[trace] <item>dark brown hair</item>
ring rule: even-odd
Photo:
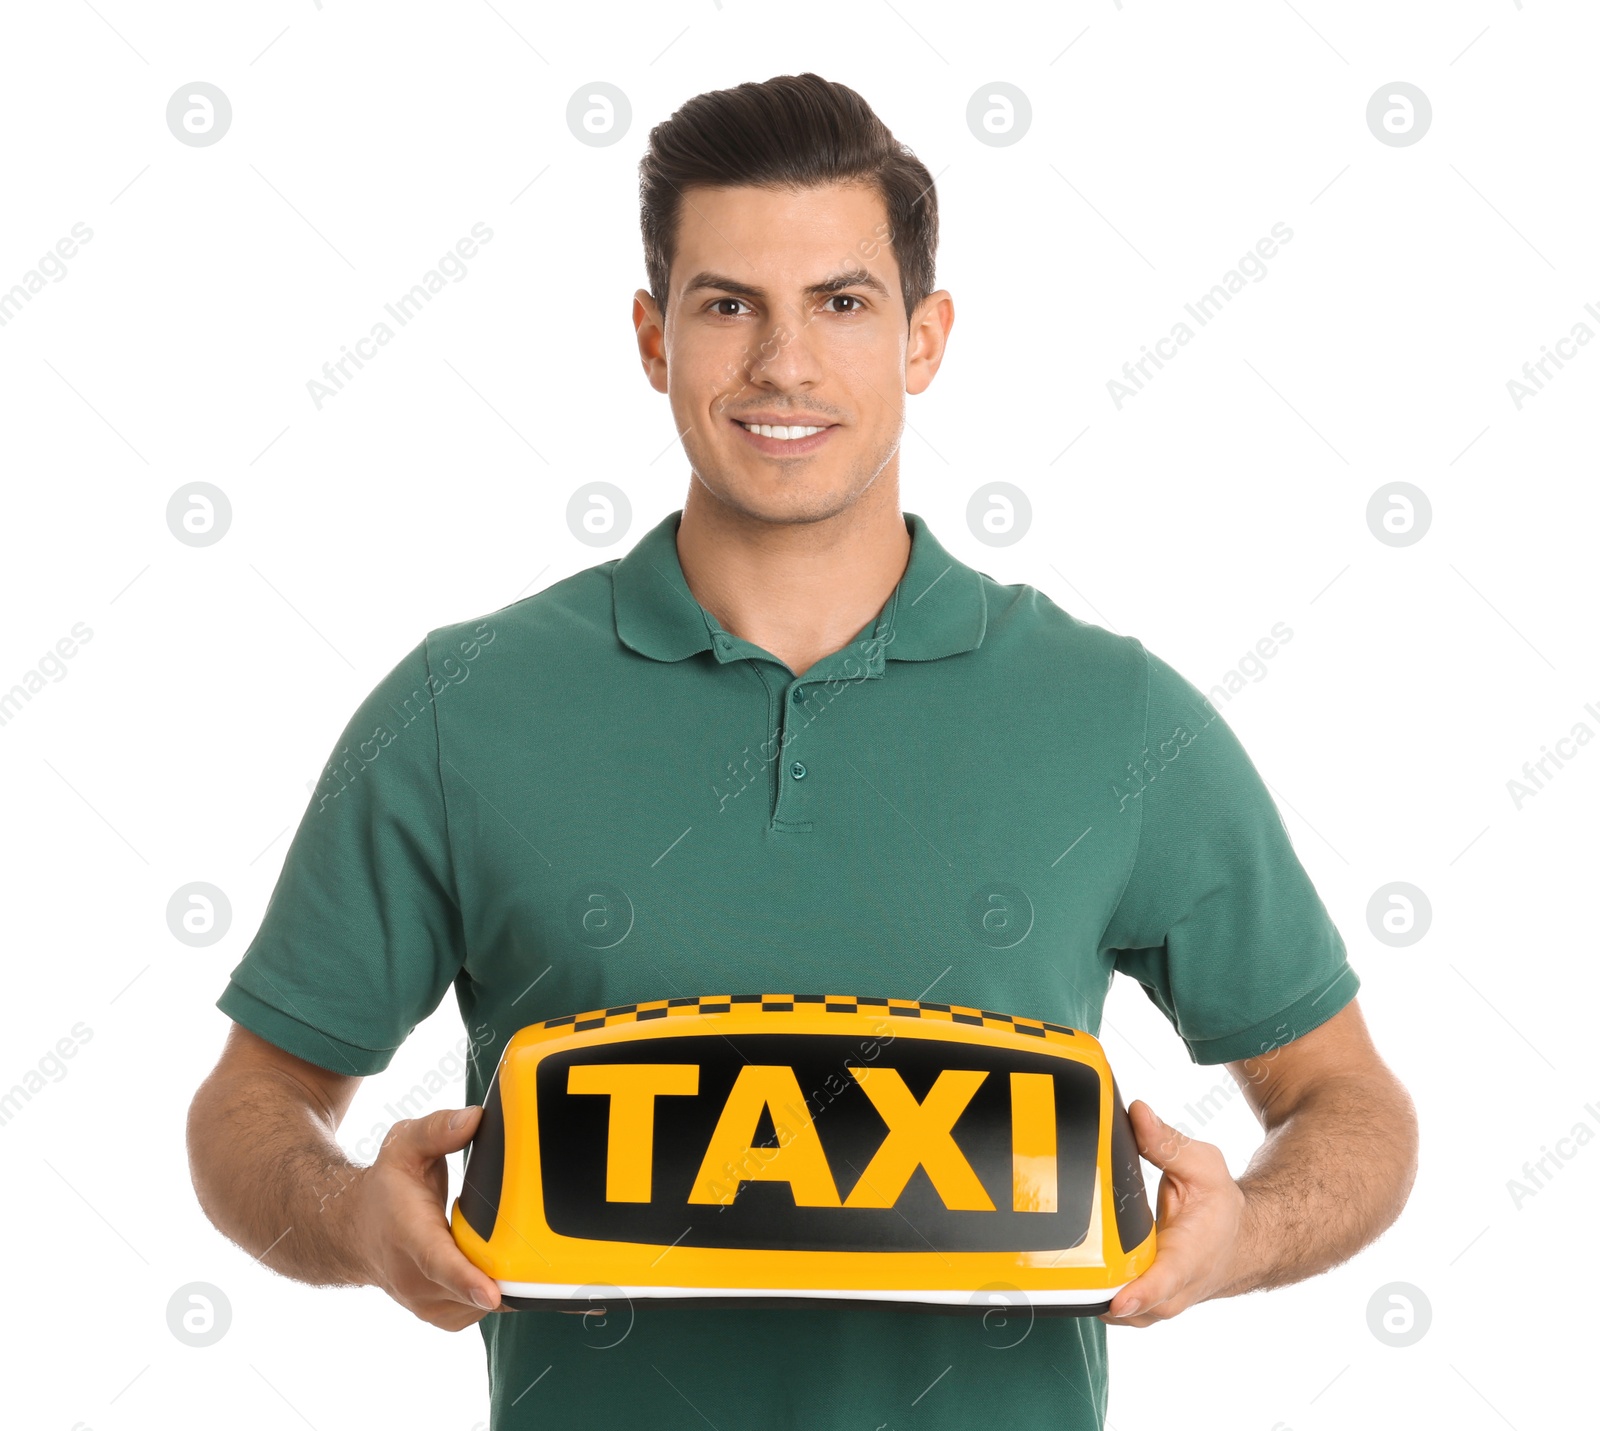
[[[810,73],[780,76],[696,95],[650,132],[647,150],[640,163],[641,225],[650,293],[665,314],[670,270],[684,190],[691,186],[799,188],[854,182],[875,186],[886,206],[889,232],[863,237],[862,254],[868,254],[872,240],[891,245],[897,259],[907,317],[934,288],[934,261],[937,242],[937,206],[932,177],[908,147],[898,142],[857,91]]]

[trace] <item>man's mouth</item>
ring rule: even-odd
[[[739,422],[739,425],[747,431],[760,436],[785,441],[793,441],[809,437],[826,430],[826,426],[776,425]]]

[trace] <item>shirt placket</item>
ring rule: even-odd
[[[813,665],[797,678],[772,654],[713,625],[712,642],[721,661],[750,660],[768,693],[767,760],[773,771],[770,828],[787,833],[810,833],[815,827],[816,815],[829,782],[841,780],[846,769],[842,758],[828,747],[826,722],[821,718],[834,700],[848,699],[853,687],[884,674],[883,640],[857,640]]]

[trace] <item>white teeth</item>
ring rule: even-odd
[[[781,440],[793,440],[813,435],[826,429],[816,426],[778,426],[742,423],[741,426],[756,434]]]

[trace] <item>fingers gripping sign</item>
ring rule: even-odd
[[[1217,1146],[1191,1138],[1165,1122],[1143,1100],[1135,1100],[1128,1109],[1142,1157],[1162,1171],[1157,1198],[1158,1255],[1150,1268],[1120,1291],[1101,1320],[1114,1325],[1146,1326],[1169,1319],[1193,1305],[1218,1294],[1232,1281],[1242,1236],[1246,1196],[1228,1171],[1225,1157]]]
[[[439,1110],[423,1118],[403,1120],[392,1128],[372,1166],[363,1169],[351,1196],[356,1237],[371,1280],[420,1319],[447,1330],[460,1330],[477,1322],[486,1312],[500,1309],[499,1287],[466,1259],[452,1239],[443,1208],[448,1190],[447,1154],[462,1150],[472,1138],[483,1110],[474,1107]]]

